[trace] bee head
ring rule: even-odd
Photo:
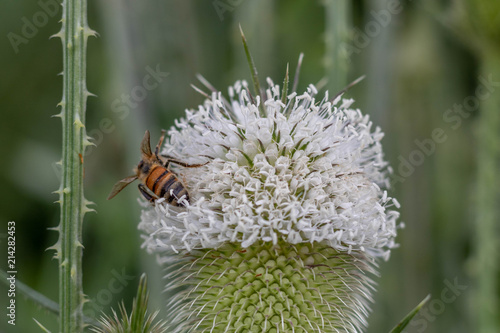
[[[135,171],[138,177],[140,174],[148,174],[149,171],[151,167],[151,163],[146,162],[143,160],[141,160],[138,165]]]

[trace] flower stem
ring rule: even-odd
[[[496,332],[500,324],[498,316],[500,309],[499,286],[499,268],[500,231],[498,224],[500,213],[498,206],[500,199],[500,151],[498,144],[500,137],[500,96],[498,92],[500,76],[500,65],[498,61],[500,54],[500,48],[498,42],[500,27],[498,16],[500,5],[499,1],[475,0],[468,0],[463,2],[470,34],[468,40],[476,53],[480,62],[480,85],[476,91],[476,95],[479,100],[479,115],[477,133],[477,175],[475,211],[475,267],[476,289],[474,295],[474,304],[476,324],[474,331],[481,333]]]
[[[335,93],[346,87],[348,80],[348,75],[349,61],[347,53],[345,51],[345,41],[348,35],[351,23],[350,14],[350,0],[325,0],[326,23],[325,34],[325,63],[326,75],[329,81],[328,88],[331,93]]]
[[[87,0],[63,0],[62,28],[56,36],[62,40],[63,52],[63,97],[60,103],[62,110],[57,116],[61,118],[63,127],[62,176],[61,186],[58,191],[61,208],[60,223],[56,229],[59,233],[59,241],[51,248],[57,251],[56,256],[59,261],[59,284],[60,332],[68,333],[83,332],[83,316],[82,309],[84,302],[84,295],[82,289],[82,229],[83,217],[86,212],[92,210],[87,207],[91,203],[85,199],[83,193],[83,159],[85,147],[91,144],[85,130],[85,118],[86,101],[89,94],[86,87],[86,46],[88,36],[96,35],[87,25]]]
[[[500,247],[498,223],[500,212],[497,205],[500,200],[500,150],[497,145],[500,140],[500,95],[495,91],[488,98],[481,102],[480,116],[477,134],[478,148],[476,226],[476,249],[478,289],[476,294],[478,322],[478,332],[492,332],[499,328],[498,314],[500,310],[500,302],[498,297],[499,259],[498,251]],[[498,62],[500,52],[487,52],[482,58],[482,77],[498,82],[500,75],[500,66]]]

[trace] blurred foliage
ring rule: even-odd
[[[418,161],[401,180],[394,176],[392,193],[402,204],[402,220],[405,224],[398,237],[401,247],[395,250],[390,261],[381,263],[381,276],[368,332],[387,332],[427,294],[432,298],[404,332],[474,332],[476,323],[471,294],[479,274],[473,254],[473,212],[477,143],[475,133],[480,111],[476,108],[458,123],[449,121],[449,110],[475,94],[482,61],[465,40],[461,27],[471,26],[477,39],[486,38],[490,48],[499,48],[499,10],[494,1],[467,1],[458,12],[453,1],[402,1],[399,13],[385,15],[392,0],[356,0],[351,3],[353,28],[346,45],[350,53],[349,82],[366,73],[368,78],[346,94],[385,131],[384,148],[397,176],[406,170],[404,161]],[[224,90],[237,79],[250,79],[237,27],[241,22],[262,81],[267,75],[281,84],[287,63],[294,69],[300,52],[305,52],[299,90],[325,77],[325,9],[322,1],[251,1],[247,0],[181,1],[142,1],[102,0],[89,3],[89,25],[101,35],[89,41],[88,88],[99,97],[89,99],[87,115],[88,134],[95,138],[96,145],[85,157],[86,197],[96,203],[97,214],[86,215],[84,226],[84,289],[90,301],[84,311],[89,317],[116,306],[122,298],[129,305],[142,272],[147,272],[151,290],[150,309],[162,309],[162,275],[153,258],[140,248],[138,192],[131,186],[110,202],[106,198],[114,182],[128,175],[139,158],[139,142],[147,128],[157,137],[161,128],[169,128],[185,109],[195,107],[204,99],[189,86],[197,83],[195,75],[199,72],[216,87]],[[56,234],[46,229],[56,225],[59,214],[56,195],[50,193],[59,186],[59,172],[54,163],[60,158],[61,129],[59,121],[51,118],[61,97],[61,46],[59,40],[49,40],[49,36],[58,31],[60,10],[44,22],[40,3],[56,3],[50,0],[32,1],[1,1],[0,34],[4,36],[0,50],[0,100],[3,119],[0,123],[0,152],[4,162],[0,166],[0,215],[4,229],[7,221],[16,221],[16,255],[19,280],[57,301],[57,263],[45,249],[56,241]],[[53,332],[57,331],[57,319],[17,294],[17,327],[7,326],[5,318],[0,321],[0,332],[40,332],[33,317]],[[27,22],[39,22],[32,36],[14,48],[8,36],[22,36]],[[435,129],[442,129],[445,139],[427,154],[421,143],[430,143]],[[154,89],[145,89],[144,79],[155,69],[169,73],[167,77],[158,77]],[[488,22],[469,17],[476,10],[491,17]],[[5,287],[0,287],[2,309],[7,303]],[[3,228],[0,232],[3,254],[5,247]],[[498,286],[492,298],[498,300]]]

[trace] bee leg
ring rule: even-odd
[[[159,151],[164,141],[165,135],[165,130],[162,130],[161,132],[161,136],[157,145],[155,149],[155,155],[158,156]]]
[[[148,201],[153,202],[159,198],[152,192],[143,184],[139,184],[138,187],[141,193]]]
[[[166,155],[160,155],[161,157],[166,158],[166,161],[164,165],[167,169],[170,163],[172,163],[177,164],[184,167],[191,168],[200,167],[205,165],[209,163],[210,162],[208,162],[201,164],[188,164],[184,162],[179,161],[175,159],[170,156]]]

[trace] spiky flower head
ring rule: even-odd
[[[134,298],[130,315],[127,312],[124,302],[122,301],[119,306],[119,315],[113,308],[112,310],[113,316],[105,314],[100,318],[97,326],[91,326],[90,331],[97,333],[164,333],[168,332],[166,328],[166,323],[160,320],[154,323],[155,317],[158,315],[159,311],[152,313],[148,313],[148,303],[149,295],[147,287],[147,279],[145,274],[143,274],[140,279],[136,298]]]
[[[395,244],[397,212],[388,208],[398,203],[386,194],[388,168],[383,156],[380,141],[384,135],[379,128],[373,129],[368,117],[351,107],[353,100],[338,97],[330,101],[328,94],[317,100],[317,89],[311,84],[303,94],[284,94],[269,78],[265,96],[251,96],[246,82],[242,81],[229,88],[228,99],[215,90],[196,110],[187,110],[184,118],[176,121],[163,148],[163,153],[183,162],[197,164],[210,162],[199,168],[172,167],[189,189],[190,201],[184,200],[185,208],[172,207],[159,198],[154,206],[145,205],[139,227],[145,234],[145,245],[149,251],[166,253],[163,259],[176,262],[168,278],[168,289],[176,291],[169,303],[173,332],[360,332],[365,327],[373,288],[371,277],[376,271],[376,258],[387,258]]]

